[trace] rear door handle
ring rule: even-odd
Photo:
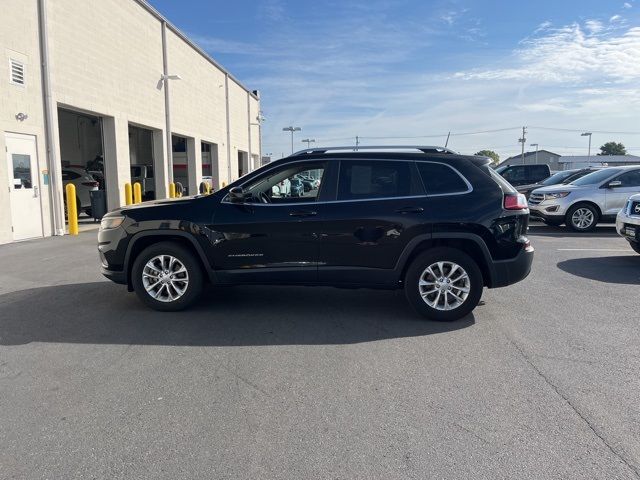
[[[425,210],[424,209],[423,207],[404,207],[399,209],[398,210],[397,208],[396,213],[404,214],[411,213],[421,213]]]
[[[317,215],[317,211],[291,211],[289,215],[293,217],[308,217]]]

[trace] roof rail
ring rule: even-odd
[[[435,153],[456,154],[453,150],[444,147],[436,146],[424,146],[408,145],[392,146],[386,145],[388,146],[354,146],[332,147],[317,147],[301,150],[291,154],[290,156],[295,156],[304,154],[325,153],[331,151],[359,151],[363,150],[372,151],[401,150],[416,150],[425,153]]]

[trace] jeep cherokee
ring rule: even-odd
[[[128,285],[144,303],[158,310],[173,311],[185,308],[196,300],[206,282],[216,285],[260,284],[323,285],[351,288],[358,287],[389,289],[403,288],[412,307],[427,318],[444,321],[459,319],[472,311],[479,302],[484,287],[495,288],[519,282],[529,274],[534,252],[526,236],[529,213],[525,198],[491,168],[489,158],[459,155],[438,147],[361,147],[357,152],[351,147],[307,149],[262,167],[213,194],[141,203],[112,211],[103,218],[97,240],[103,275],[115,282]],[[298,175],[320,180],[315,187],[297,197],[280,191],[279,184]]]

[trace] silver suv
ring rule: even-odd
[[[557,226],[563,223],[575,231],[582,232],[590,231],[600,222],[615,222],[616,215],[625,205],[630,196],[640,192],[640,165],[632,166],[610,167],[594,172],[565,185],[557,185],[536,189],[531,194],[528,203],[532,217],[541,219],[548,224]]]
[[[627,240],[635,252],[640,253],[640,194],[630,197],[625,206],[617,215],[616,224],[617,232]]]

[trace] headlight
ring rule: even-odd
[[[124,216],[113,216],[109,217],[103,217],[100,226],[100,230],[104,230],[113,229],[119,227],[123,222],[125,218]]]
[[[570,192],[558,192],[556,193],[550,193],[544,194],[544,199],[547,200],[561,198],[563,198],[569,195]]]

